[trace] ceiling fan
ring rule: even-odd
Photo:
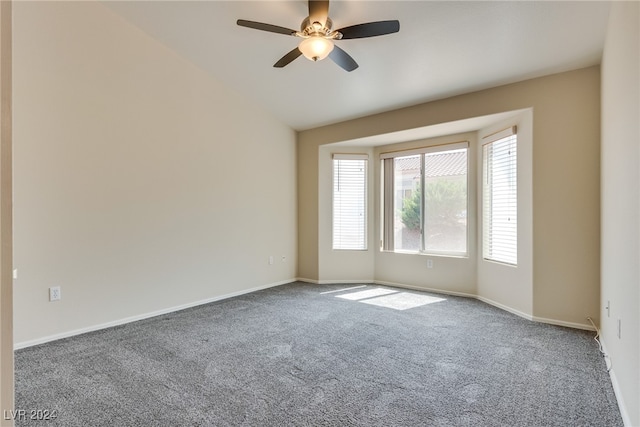
[[[334,40],[341,40],[372,37],[394,33],[399,31],[399,20],[393,20],[370,22],[346,27],[336,30],[332,30],[332,20],[328,17],[329,0],[308,0],[309,16],[302,21],[299,31],[264,23],[239,19],[237,25],[249,28],[297,37],[303,39],[298,46],[289,52],[273,65],[277,68],[283,68],[301,55],[313,61],[321,60],[328,57],[345,70],[349,72],[359,67],[356,61],[346,52],[334,44]]]

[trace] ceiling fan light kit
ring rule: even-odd
[[[332,21],[328,16],[329,0],[308,0],[309,16],[303,20],[300,32],[275,25],[239,19],[236,25],[254,29],[303,38],[298,47],[289,52],[273,65],[277,68],[281,68],[287,65],[301,55],[312,61],[318,61],[328,57],[346,71],[352,71],[359,66],[352,57],[343,50],[334,44],[335,40],[374,37],[399,32],[399,24],[398,20],[371,22],[352,26],[332,31]]]
[[[307,59],[314,61],[325,59],[330,53],[334,49],[334,45],[332,41],[327,39],[320,36],[312,36],[305,39],[299,44],[298,48]]]

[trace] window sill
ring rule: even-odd
[[[396,250],[392,251],[390,250],[382,250],[381,248],[380,253],[390,253],[404,255],[412,255],[428,257],[450,258],[461,259],[470,259],[469,254],[458,254],[436,253],[428,252],[408,251]]]

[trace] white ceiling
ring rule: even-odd
[[[104,1],[105,6],[206,71],[232,89],[247,97],[296,130],[302,130],[468,92],[554,73],[600,64],[609,10],[608,2],[513,1],[509,2],[459,1],[331,1],[330,14],[335,29],[364,22],[393,19],[400,20],[400,33],[373,38],[337,41],[338,45],[348,52],[361,66],[349,74],[328,59],[313,64],[302,56],[281,70],[271,67],[277,60],[297,45],[298,38],[238,27],[235,20],[246,19],[296,29],[308,14],[306,0],[284,1]]]

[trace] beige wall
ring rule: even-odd
[[[640,426],[640,216],[640,83],[640,5],[636,2],[613,2],[611,9],[602,67],[602,251],[601,326],[602,338],[612,362],[612,379],[627,425]],[[618,338],[618,318],[621,322],[621,334]],[[610,314],[605,308],[610,302]]]
[[[299,224],[300,256],[304,258],[304,277],[318,280],[318,234],[318,152],[322,145],[504,112],[532,108],[534,117],[532,133],[533,181],[533,272],[532,313],[533,317],[575,325],[587,325],[586,316],[599,317],[599,260],[600,244],[599,229],[600,77],[599,67],[591,67],[459,96],[301,132],[298,136],[298,173],[299,193],[305,196],[299,199]],[[403,267],[390,265],[399,270]]]
[[[367,218],[374,218],[374,169],[376,162],[371,148],[328,145],[319,148],[319,190],[318,194],[319,204],[319,220],[318,277],[320,282],[372,282],[374,277],[374,254],[376,248],[373,221],[367,221],[367,250],[358,251],[348,250],[333,250],[333,230],[332,226],[333,204],[333,171],[332,154],[337,153],[367,154],[369,157],[368,161],[367,186]]]
[[[97,2],[22,2],[14,5],[14,104],[15,264],[20,273],[15,286],[15,341],[18,346],[61,335],[294,279],[296,275],[296,133],[182,58],[121,19]],[[48,287],[62,286],[62,301],[48,303]]]
[[[517,129],[517,170],[518,210],[517,214],[518,234],[518,262],[516,267],[485,260],[482,253],[482,232],[483,214],[482,197],[478,196],[478,221],[480,225],[478,229],[478,251],[477,294],[480,299],[505,308],[525,317],[533,317],[533,209],[532,200],[533,178],[532,174],[533,136],[533,112],[529,109],[506,121],[496,123],[482,129],[478,133],[478,156],[477,164],[478,171],[477,194],[482,195],[482,150],[483,138],[515,125]]]
[[[6,420],[4,414],[14,408],[13,307],[12,252],[12,107],[12,45],[11,41],[12,31],[12,22],[11,18],[12,2],[5,1],[0,4],[0,411],[4,415],[0,417],[0,425],[5,426],[13,425],[12,419]]]
[[[304,280],[313,281],[319,281],[319,179],[319,160],[317,144],[298,144],[297,151],[297,164],[298,226],[298,277]],[[302,137],[299,132],[298,138]]]

